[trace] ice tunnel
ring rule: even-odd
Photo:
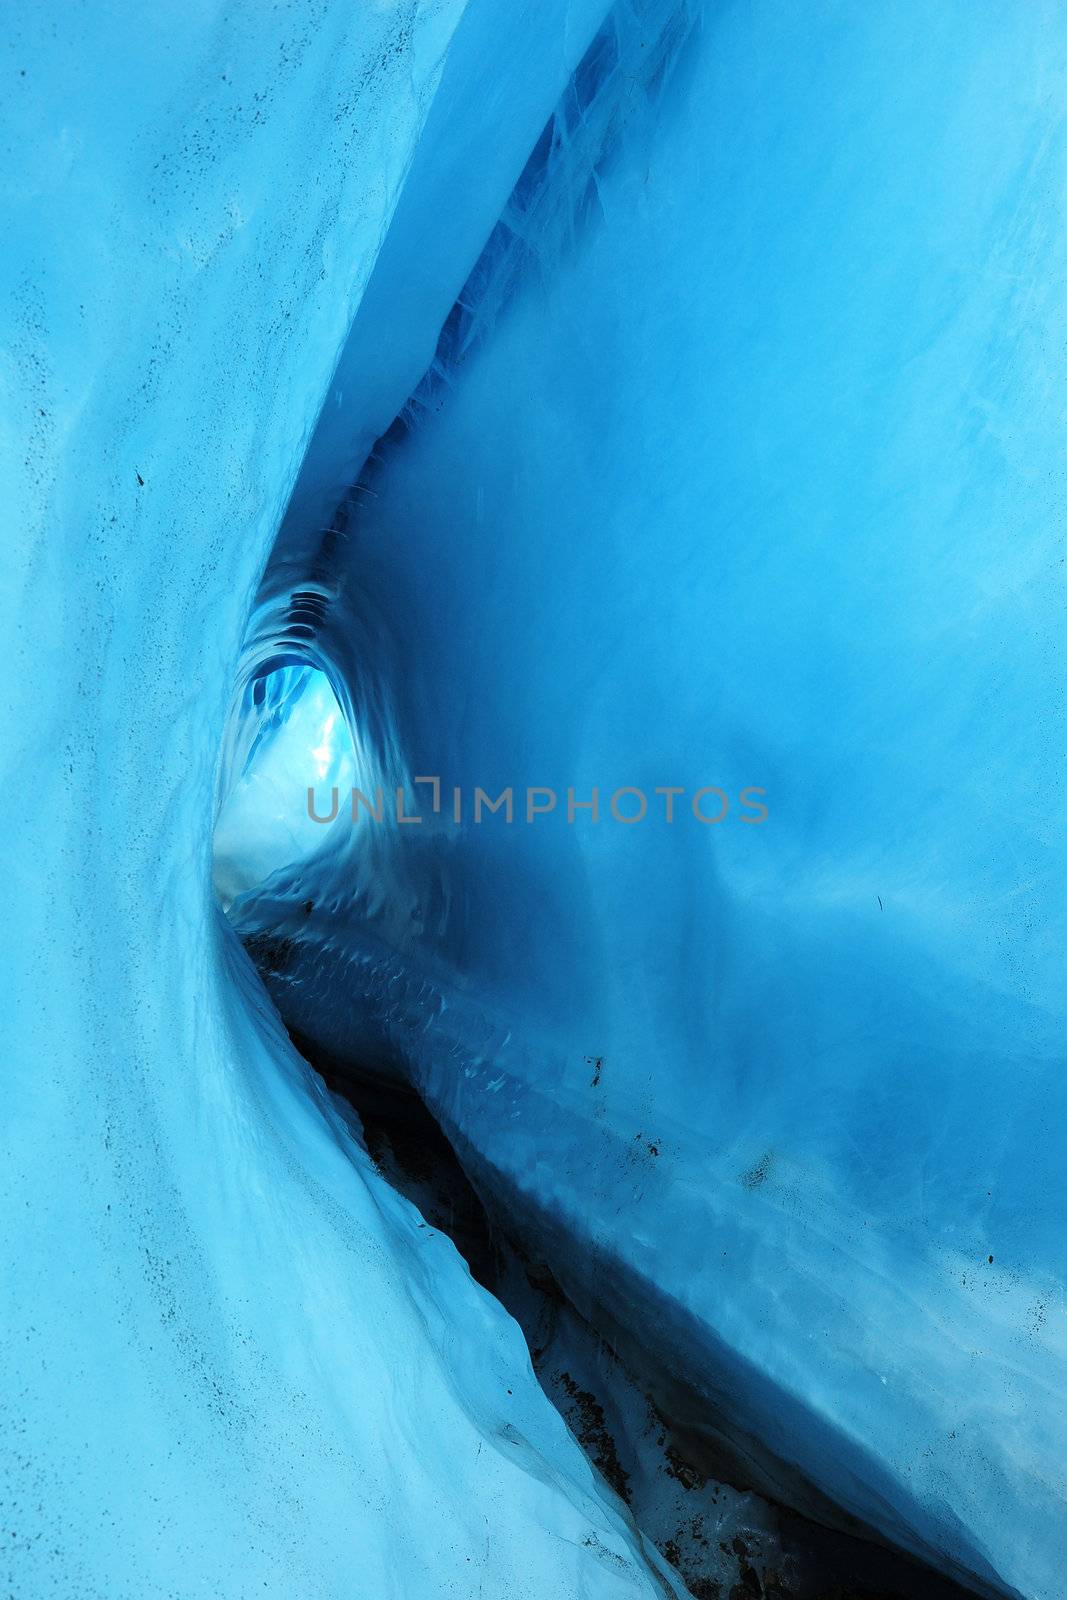
[[[3,1237],[0,1591],[22,1600],[307,1600],[962,1600],[1062,1600],[1067,1534],[1067,941],[1064,444],[1067,319],[1067,12],[1028,0],[286,0],[275,6],[10,3],[4,18],[3,472],[5,692]]]

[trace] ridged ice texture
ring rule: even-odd
[[[536,1386],[519,1331],[472,1281],[456,1253],[380,1180],[320,1083],[293,1052],[210,893],[210,838],[216,761],[248,606],[417,141],[462,9],[458,2],[214,5],[7,7],[3,69],[5,359],[3,421],[5,711],[3,720],[4,1046],[0,1226],[4,1287],[0,1326],[0,1589],[28,1600],[364,1596],[378,1600],[648,1597],[675,1593]],[[480,6],[481,47],[488,54],[507,8]]]
[[[442,343],[432,407],[408,407],[335,558],[328,643],[353,685],[356,661],[382,662],[352,693],[382,735],[384,769],[489,791],[540,783],[606,798],[618,785],[765,786],[768,822],[701,827],[682,801],[675,824],[548,819],[367,830],[338,843],[335,865],[243,908],[245,930],[272,932],[272,988],[285,1014],[322,1041],[406,1063],[473,1167],[507,1196],[579,1305],[689,1389],[676,1400],[727,1426],[784,1494],[829,1497],[914,1551],[994,1592],[1059,1600],[1067,1493],[1065,910],[1064,488],[1067,24],[1056,8],[768,3],[710,8],[651,99],[632,53],[600,74],[596,94],[625,86],[635,113],[606,165],[574,139],[551,179],[575,234],[557,233],[455,361]]]

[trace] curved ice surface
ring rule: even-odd
[[[429,107],[462,7],[450,0],[412,4],[7,8],[4,70],[5,240],[2,263],[8,320],[2,474],[6,518],[4,632],[10,654],[4,724],[4,1149],[0,1187],[5,1288],[0,1326],[4,1591],[24,1597],[371,1597],[659,1596],[678,1591],[588,1466],[535,1383],[518,1330],[471,1280],[457,1254],[382,1182],[312,1073],[295,1055],[210,895],[210,833],[216,758],[249,602]]]

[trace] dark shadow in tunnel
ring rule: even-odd
[[[626,1363],[568,1301],[547,1261],[531,1259],[497,1201],[477,1191],[443,1129],[417,1092],[389,1071],[332,1057],[296,1032],[292,1041],[331,1089],[354,1109],[362,1126],[364,1145],[381,1176],[416,1207],[426,1225],[450,1237],[478,1283],[501,1302],[522,1329],[539,1383],[606,1484],[627,1503],[639,1528],[678,1570],[696,1600],[973,1600],[973,1594],[875,1537],[857,1537],[822,1525],[753,1493],[736,1460],[709,1451],[707,1444],[666,1416],[650,1393],[647,1377]],[[642,1421],[638,1430],[612,1428],[620,1417]],[[712,1525],[725,1515],[728,1526]]]

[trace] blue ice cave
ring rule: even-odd
[[[1067,11],[1022,0],[284,0],[276,5],[10,2],[4,20],[4,349],[0,452],[5,529],[4,873],[0,1592],[22,1600],[685,1600],[1062,1600],[1067,1539],[1067,675]]]

